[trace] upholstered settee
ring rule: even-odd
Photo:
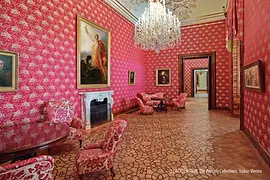
[[[143,114],[153,114],[153,107],[149,106],[150,105],[145,105],[143,102],[140,98],[136,97],[136,99],[140,109],[140,113]]]
[[[157,107],[160,102],[160,100],[152,100],[156,98],[156,99],[160,99],[164,98],[165,94],[161,92],[159,92],[154,94],[142,93],[138,93],[137,96],[139,98],[143,101],[144,104],[152,107]]]

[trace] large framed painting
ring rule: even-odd
[[[264,78],[263,71],[262,62],[263,61],[259,60],[257,61],[246,66],[245,66],[244,70],[245,80],[245,88],[250,90],[257,91],[261,92],[264,91]]]
[[[93,88],[110,87],[110,32],[96,24],[91,22],[84,18],[78,15],[77,20],[77,87],[81,89],[82,88]]]
[[[167,68],[160,68],[156,69],[156,86],[171,86],[171,69]]]
[[[6,92],[13,91],[17,91],[18,87],[18,54],[13,52],[6,51],[0,50],[0,92]]]
[[[135,83],[135,79],[136,79],[135,75],[136,75],[135,71],[129,71],[128,80],[129,78],[129,85],[134,85]]]

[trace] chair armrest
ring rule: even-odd
[[[173,98],[172,101],[174,102],[178,101],[178,98]]]
[[[90,149],[88,150],[81,150],[79,154],[78,152],[77,158],[76,158],[78,163],[79,160],[80,163],[92,161],[90,162],[104,162],[106,159],[111,158],[112,158],[112,153],[108,151],[102,150],[98,151],[94,151]]]
[[[89,149],[92,149],[101,148],[103,144],[103,142],[96,142],[98,143],[88,144],[84,146],[83,145],[83,149],[87,149],[85,150]]]
[[[77,117],[72,117],[72,120],[70,126],[76,128],[76,129],[80,129],[84,128],[84,121],[81,119]]]

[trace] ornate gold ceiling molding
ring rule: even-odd
[[[106,4],[107,3],[113,8],[127,19],[130,21],[135,24],[138,20],[138,18],[132,13],[121,4],[121,3],[116,0],[105,0]]]
[[[202,16],[194,18],[190,18],[182,20],[181,21],[181,25],[184,26],[192,25],[197,24],[211,22],[221,20],[225,20],[224,12],[218,12],[220,13],[216,13]],[[138,20],[138,18],[121,4],[119,1],[115,0],[105,0],[105,2],[111,6],[113,8],[127,19],[133,23],[135,24]],[[227,0],[227,7],[228,5],[230,0]]]
[[[226,19],[224,15],[224,12],[220,12],[211,14],[207,15],[201,16],[195,18],[191,18],[185,19],[181,21],[181,25],[184,26],[192,25],[197,24],[211,22],[220,20],[224,20]]]

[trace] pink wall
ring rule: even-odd
[[[198,59],[184,60],[184,91],[189,94],[187,95],[190,96],[192,95],[192,84],[194,80],[192,77],[193,69],[198,68],[208,68],[208,61],[210,61],[206,58],[202,59]]]
[[[146,56],[147,56],[145,77],[146,91],[150,93],[159,92],[159,91],[164,92],[170,96],[177,96],[179,91],[178,63],[178,55],[183,54],[206,52],[216,51],[216,103],[217,107],[228,107],[228,97],[231,90],[229,89],[228,68],[228,51],[226,50],[226,46],[225,21],[218,21],[209,23],[184,27],[181,29],[182,37],[182,41],[179,47],[173,49],[162,51],[158,54],[153,51],[147,52]],[[155,86],[155,76],[156,68],[172,68],[172,83],[171,87],[165,87]]]
[[[269,33],[270,35],[269,24],[269,16],[270,12],[269,5],[269,0],[255,0],[253,1],[245,1],[244,6],[244,65],[247,65],[253,62],[258,60],[262,60],[265,68],[264,69],[266,74],[265,77],[265,92],[257,92],[246,90],[244,92],[244,119],[245,127],[251,132],[254,137],[265,150],[270,154],[270,92],[270,73],[269,44],[270,40]]]
[[[114,102],[113,111],[119,111],[137,104],[134,100],[136,93],[144,91],[144,61],[145,57],[143,52],[134,48],[133,43],[133,25],[123,18],[108,6],[101,0],[82,1],[78,0],[57,1],[53,0],[35,2],[24,0],[19,0],[10,2],[6,1],[1,2],[2,7],[0,21],[1,26],[0,33],[0,49],[7,50],[19,53],[19,90],[16,92],[0,93],[0,122],[11,120],[17,122],[23,120],[27,121],[37,119],[40,113],[39,107],[43,101],[63,99],[68,99],[74,104],[76,115],[80,115],[80,98],[77,92],[81,91],[114,90]],[[111,88],[91,89],[78,90],[76,86],[76,20],[77,15],[81,15],[93,22],[97,23],[111,32]],[[128,70],[132,70],[136,71],[136,83],[133,87],[128,85]]]

